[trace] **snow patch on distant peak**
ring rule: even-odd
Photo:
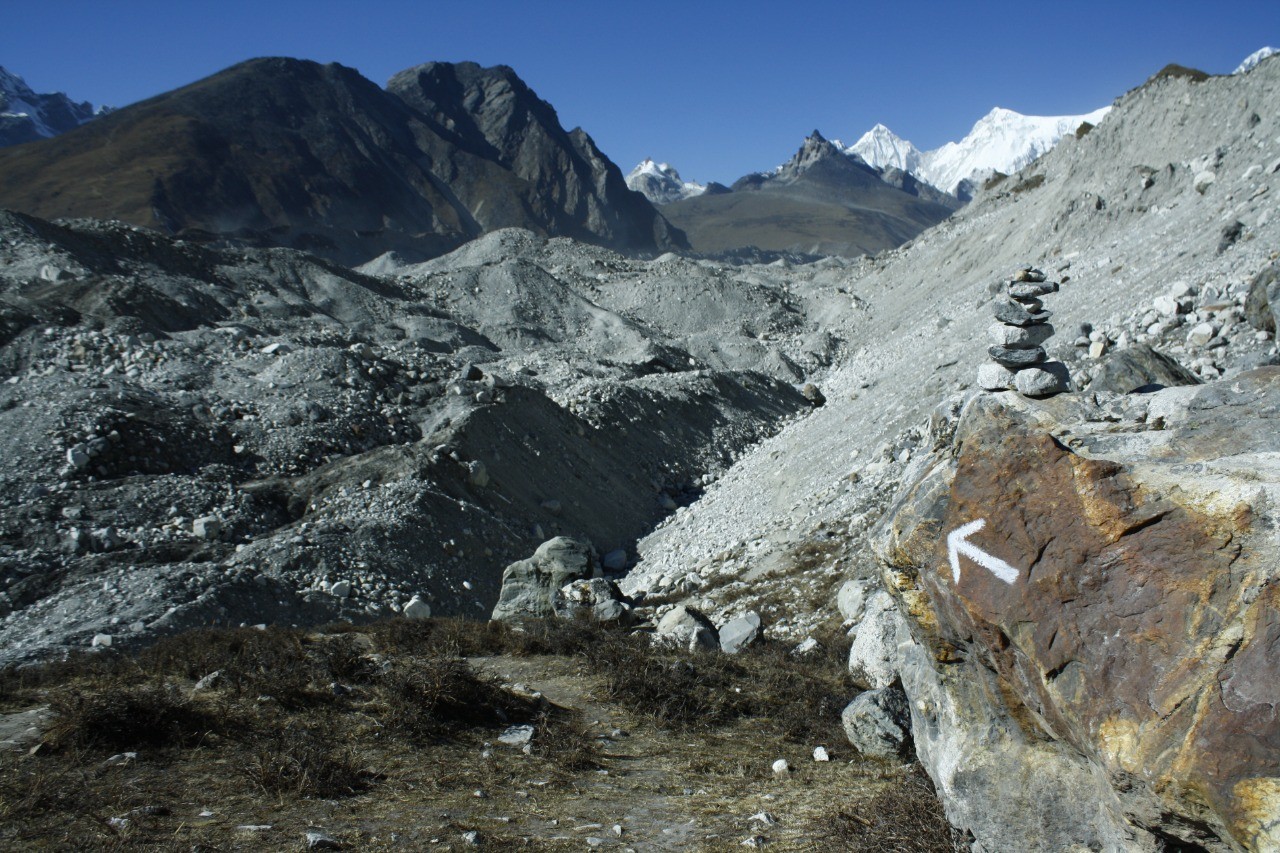
[[[1280,50],[1270,46],[1266,46],[1258,50],[1246,57],[1236,69],[1232,73],[1236,75],[1245,73],[1251,70],[1265,59],[1280,52]]]
[[[706,185],[684,181],[674,167],[664,162],[656,162],[651,158],[646,158],[627,175],[626,180],[628,188],[642,193],[654,204],[665,204],[701,195],[706,191]]]
[[[22,77],[0,66],[0,146],[51,137],[84,123],[105,110],[94,111],[91,104],[74,102],[64,94],[36,94]]]

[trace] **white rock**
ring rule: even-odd
[[[330,594],[336,597],[346,599],[351,593],[352,589],[352,585],[349,581],[343,580],[335,583],[329,589]]]
[[[874,689],[885,687],[893,683],[898,676],[896,659],[899,646],[910,639],[906,627],[897,611],[891,595],[883,591],[877,591],[868,600],[849,653],[848,668],[855,686]]]
[[[986,362],[979,366],[977,376],[977,384],[983,389],[989,391],[1000,391],[1013,389],[1015,380],[1015,373],[1004,366],[994,362]]]
[[[772,763],[772,767],[773,773],[777,776],[784,776],[789,774],[790,770],[790,766],[786,759],[779,759]]]
[[[1099,359],[1105,354],[1107,346],[1106,341],[1095,341],[1090,344],[1088,355],[1090,359]]]
[[[823,746],[819,746],[814,749],[813,758],[815,762],[830,762],[830,757],[828,752]]]
[[[531,742],[534,734],[534,727],[531,725],[515,725],[507,728],[498,738],[499,742],[510,746],[523,747]]]
[[[846,621],[856,622],[861,620],[868,597],[874,590],[874,581],[860,579],[846,581],[840,588],[837,594],[836,601],[839,612]]]
[[[1192,346],[1203,346],[1214,338],[1216,331],[1212,324],[1205,322],[1195,326],[1188,332],[1187,339],[1187,345]]]
[[[94,635],[91,641],[91,647],[109,647],[112,645],[113,639],[112,635],[103,633],[99,633]]]
[[[195,519],[192,526],[193,534],[201,539],[208,540],[216,539],[220,535],[222,527],[221,521],[215,516],[206,516]]]
[[[404,607],[402,612],[405,617],[409,619],[426,619],[431,617],[431,608],[428,603],[415,594]]]
[[[1193,186],[1196,192],[1203,195],[1216,180],[1216,176],[1212,171],[1204,170],[1194,176]]]

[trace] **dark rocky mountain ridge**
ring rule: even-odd
[[[248,244],[292,246],[352,264],[393,249],[423,258],[439,255],[482,233],[512,225],[630,251],[657,252],[686,245],[644,198],[627,190],[619,170],[600,153],[583,130],[563,131],[553,110],[507,69],[435,63],[397,75],[385,91],[346,66],[281,58],[250,60],[190,85],[125,108],[53,139],[0,151],[0,205],[46,218],[86,216],[112,218],[200,240],[233,238]]]

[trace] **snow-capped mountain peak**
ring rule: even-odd
[[[627,175],[626,180],[628,188],[642,193],[654,204],[664,204],[700,195],[707,190],[705,186],[697,183],[684,181],[674,167],[665,162],[659,163],[650,158],[646,158]]]
[[[1280,50],[1270,46],[1266,46],[1256,51],[1245,58],[1232,74],[1235,75],[1245,73],[1255,67],[1263,60],[1280,52]]]
[[[96,115],[91,104],[73,102],[64,93],[36,94],[21,77],[0,66],[0,146],[12,145],[53,136],[71,129],[91,119]]]
[[[1075,132],[1083,123],[1098,124],[1111,108],[1105,107],[1083,115],[1061,116],[1030,116],[997,106],[976,122],[970,132],[960,141],[947,143],[939,148],[923,152],[879,123],[845,151],[878,168],[897,168],[947,193],[955,194],[964,182],[978,182],[996,171],[1010,173],[1024,167],[1056,145],[1063,136]]]
[[[913,174],[917,173],[921,165],[922,152],[910,142],[898,136],[883,124],[878,123],[844,151],[848,154],[855,155],[869,165],[879,169],[892,168]]]

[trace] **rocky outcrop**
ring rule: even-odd
[[[1274,528],[1280,451],[1280,368],[1260,368],[1223,383],[1104,400],[1102,407],[1069,395],[1038,403],[1006,395],[977,395],[965,405],[951,446],[933,457],[902,494],[882,533],[883,578],[896,597],[893,617],[910,635],[894,663],[910,700],[917,753],[933,776],[954,824],[972,833],[980,850],[1155,849],[1272,850],[1280,843],[1280,657],[1280,601]]]

